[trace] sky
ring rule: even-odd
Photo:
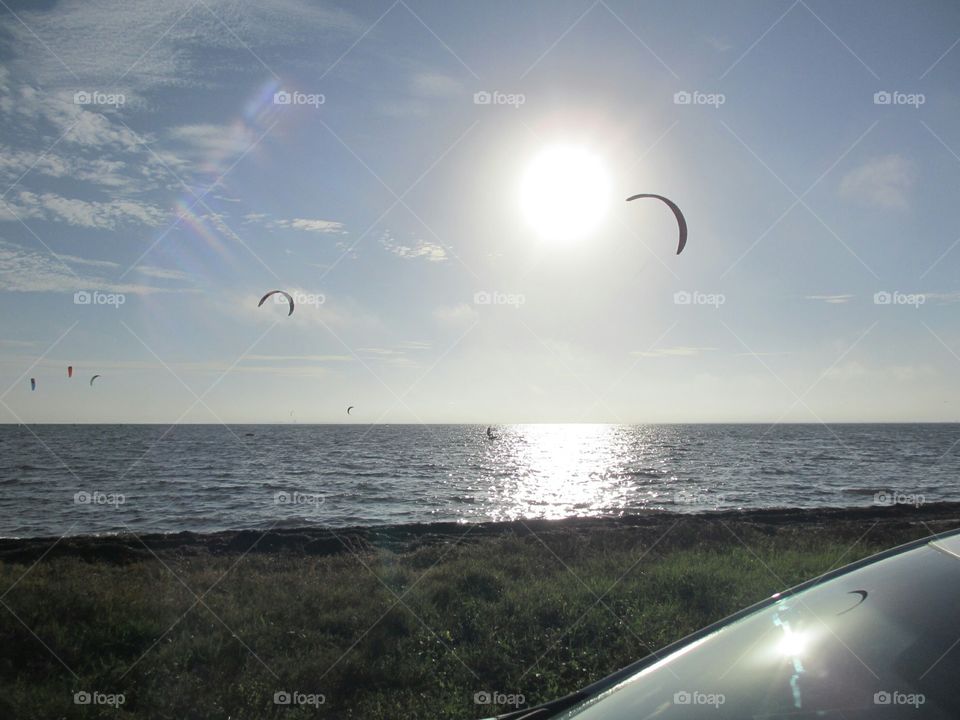
[[[249,2],[242,0],[5,2],[0,43],[0,422],[763,422],[952,421],[960,420],[960,202],[960,5],[946,1],[578,2]],[[583,149],[603,168],[609,205],[590,232],[568,243],[545,235],[525,210],[522,184],[535,157],[556,145]],[[690,229],[687,248],[676,256],[676,222],[666,206],[622,200],[642,191],[668,195],[683,208]],[[294,315],[260,296],[282,288],[298,300]]]

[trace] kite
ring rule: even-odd
[[[273,295],[279,294],[285,297],[289,304],[289,309],[288,316],[293,314],[295,305],[293,297],[284,291],[280,290],[272,290],[264,295],[260,300],[258,304],[258,307],[262,306],[267,299]]]
[[[634,200],[644,198],[652,198],[660,200],[668,206],[673,212],[676,218],[679,228],[679,242],[677,252],[677,256],[682,252],[686,244],[687,238],[687,223],[679,207],[671,200],[663,196],[655,194],[638,194],[627,198],[628,202]]]

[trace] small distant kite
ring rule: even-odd
[[[72,378],[73,374],[73,366],[68,366],[67,369],[67,374],[68,378]]]
[[[35,378],[31,378],[30,381],[31,391],[35,391],[36,389],[36,382]]]
[[[638,194],[627,198],[628,202],[634,200],[644,198],[652,198],[660,200],[668,206],[673,212],[676,218],[679,228],[679,243],[677,253],[678,256],[683,250],[686,244],[687,238],[687,223],[679,207],[671,200],[663,196],[655,194]]]
[[[260,300],[257,307],[261,307],[268,298],[276,294],[279,294],[285,297],[289,304],[289,309],[288,316],[292,315],[294,311],[295,305],[293,297],[285,291],[279,290],[272,290],[265,294]]]
[[[351,410],[356,406],[349,406],[346,411],[349,416],[351,414]]]
[[[92,387],[94,385],[94,381],[98,378],[102,377],[101,376],[100,374],[95,374],[97,375],[93,375],[90,379],[89,384]]]

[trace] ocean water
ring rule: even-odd
[[[406,523],[620,515],[639,511],[688,512],[741,508],[852,506],[960,500],[960,425],[522,425],[497,427],[497,439],[487,439],[485,427],[466,425],[292,425],[179,425],[90,425],[0,426],[0,537],[25,537],[137,532],[165,532]]]

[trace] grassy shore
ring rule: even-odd
[[[134,717],[139,718],[480,718],[514,708],[476,704],[475,695],[484,691],[523,696],[526,707],[563,695],[744,606],[815,575],[902,542],[960,526],[960,507],[933,508],[637,517],[623,519],[411,527],[331,532],[322,530],[130,538],[0,542],[0,714],[4,718]],[[122,706],[75,704],[74,692],[123,694]],[[282,691],[303,693],[299,699],[323,704],[276,705],[273,696]]]

